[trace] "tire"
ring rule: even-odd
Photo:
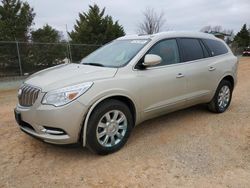
[[[226,80],[222,80],[219,85],[213,98],[209,104],[208,103],[208,107],[211,112],[218,113],[222,113],[226,111],[229,106],[231,102],[233,89],[232,83]],[[226,95],[223,95],[223,90],[224,92],[224,94],[226,93],[230,94],[228,96]],[[219,97],[222,96],[224,97]],[[226,100],[223,100],[224,99]],[[223,101],[225,102],[222,102]]]
[[[117,151],[123,147],[127,141],[129,137],[132,130],[133,124],[134,124],[132,115],[127,105],[120,101],[115,99],[111,99],[103,102],[98,105],[93,111],[89,119],[88,124],[86,138],[86,144],[89,149],[93,152],[98,154],[103,155],[109,154]]]

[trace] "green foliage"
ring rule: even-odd
[[[14,40],[22,41],[28,41],[29,37],[30,26],[32,25],[35,14],[33,12],[33,8],[31,8],[27,2],[23,2],[19,0],[2,0],[0,3],[0,41],[16,41]],[[19,68],[17,53],[17,47],[15,43],[0,43],[0,67],[1,69],[0,74],[4,74],[9,71],[14,72],[13,70],[18,71],[13,74],[18,74]],[[28,53],[28,49],[25,47],[20,48],[20,54],[22,54],[21,60],[25,63],[25,58]]]
[[[35,31],[32,31],[31,34],[31,38],[33,42],[45,42],[43,43],[49,42],[53,43],[60,42],[61,38],[61,36],[59,32],[60,31],[58,31],[47,24],[46,25],[42,27],[44,28],[40,28]]]
[[[34,12],[33,14],[33,8],[31,8],[27,2],[24,2],[24,3],[19,0],[3,0],[1,1],[2,5],[0,5],[0,40],[7,40],[12,41],[16,40],[23,41],[27,41],[30,28],[31,24],[32,25],[35,14]]]
[[[60,31],[58,31],[47,24],[41,28],[31,32],[31,38],[34,43],[33,43],[31,47],[29,59],[30,59],[30,64],[37,67],[37,68],[48,67],[59,63],[67,56],[66,51],[67,53],[67,47],[65,42],[65,44],[63,43],[59,44],[59,43],[61,40],[61,36],[59,32]],[[50,44],[52,43],[58,43],[58,44]]]
[[[250,42],[250,34],[247,28],[246,24],[244,24],[242,28],[237,34],[234,39],[234,42],[236,42],[239,48],[240,47],[244,47],[242,48],[249,46]]]
[[[14,75],[20,74],[19,69],[19,65],[17,49],[19,49],[23,73],[27,72],[32,73],[36,71],[62,62],[64,58],[69,57],[69,51],[71,50],[73,61],[78,61],[101,45],[111,41],[116,38],[124,35],[124,29],[117,21],[113,21],[112,17],[108,15],[105,15],[105,9],[99,9],[98,5],[89,6],[89,12],[79,14],[79,20],[77,20],[73,31],[69,33],[71,40],[70,49],[67,43],[62,43],[61,36],[59,32],[47,24],[42,28],[33,31],[29,28],[32,26],[35,15],[34,11],[27,2],[23,2],[22,0],[0,0],[0,41],[18,41],[18,43],[9,42],[5,43],[0,43],[0,75],[6,75],[10,73]],[[92,44],[85,46],[77,44]]]
[[[121,36],[125,35],[125,33],[123,27],[116,21],[114,22],[111,16],[108,15],[104,16],[105,12],[105,8],[101,10],[100,9],[95,3],[93,6],[89,6],[89,11],[87,12],[79,13],[79,20],[77,20],[73,31],[69,33],[70,38],[72,43],[93,44],[98,44],[98,45],[107,43]],[[80,51],[72,49],[73,57],[74,57],[73,61],[78,61],[89,53],[94,49],[87,49],[87,47],[84,51]]]

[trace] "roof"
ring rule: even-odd
[[[162,32],[150,35],[128,35],[118,38],[118,40],[135,39],[154,39],[154,40],[167,38],[184,37],[200,38],[217,39],[214,35],[206,33],[199,32],[183,31],[168,31],[166,32]]]

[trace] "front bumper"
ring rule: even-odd
[[[41,105],[40,101],[42,97],[41,95],[32,106],[28,108],[18,105],[15,109],[15,114],[16,120],[21,130],[30,135],[40,139],[46,142],[56,144],[70,144],[79,142],[79,137],[84,119],[84,117],[87,111],[87,107],[82,104],[76,100],[69,104],[61,107],[56,107],[49,105]]]

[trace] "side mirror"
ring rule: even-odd
[[[162,59],[160,56],[152,54],[147,54],[144,59],[143,66],[148,67],[156,65],[161,63]]]

